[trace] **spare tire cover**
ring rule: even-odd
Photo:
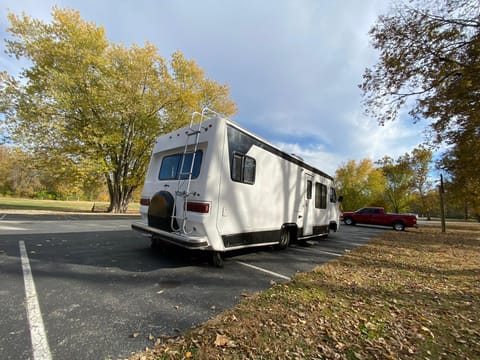
[[[148,225],[169,232],[173,231],[171,228],[171,217],[173,213],[174,201],[173,196],[169,192],[165,191],[160,191],[153,196],[150,202],[148,210]],[[174,225],[176,228],[176,220]]]

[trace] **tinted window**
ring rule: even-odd
[[[254,184],[255,180],[256,162],[254,158],[238,153],[234,153],[232,158],[231,171],[231,177],[233,181],[241,182],[249,184]]]
[[[251,158],[252,157],[245,156],[244,161],[244,165],[243,172],[244,170],[243,177],[243,182],[247,183],[252,184],[255,182],[255,177],[256,163],[255,159]]]
[[[330,202],[335,203],[337,202],[337,198],[335,189],[333,187],[331,188],[330,189]]]
[[[232,165],[232,172],[231,174],[232,180],[240,182],[242,181],[242,166],[243,156],[242,156],[238,154],[234,154],[233,156]]]
[[[312,182],[311,180],[307,180],[307,194],[306,192],[307,199],[312,199]]]
[[[327,188],[328,187],[323,184],[319,183],[315,183],[315,207],[321,209],[326,209],[327,199]]]
[[[158,180],[187,179],[192,165],[193,153],[187,153],[183,162],[183,167],[181,171],[180,170],[182,163],[183,154],[176,154],[164,157],[161,164]],[[192,174],[192,179],[196,178],[199,176],[203,153],[202,151],[198,150],[195,154],[195,160],[193,165]]]

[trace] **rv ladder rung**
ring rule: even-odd
[[[187,220],[189,220],[187,219],[189,218],[180,216],[172,215],[171,217],[176,219]]]

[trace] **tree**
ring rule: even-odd
[[[430,203],[431,203],[427,197],[428,192],[432,189],[432,184],[429,178],[430,165],[432,161],[432,151],[421,146],[413,150],[411,155],[407,154],[405,156],[405,160],[408,161],[410,169],[412,170],[412,175],[411,184],[413,189],[417,194],[420,202],[420,206],[419,210],[421,214],[425,214],[429,221],[431,217],[430,208]]]
[[[360,86],[363,91],[368,112],[376,116],[381,123],[396,118],[399,110],[409,98],[415,100],[409,113],[417,119],[426,118],[435,119],[434,127],[440,137],[445,131],[452,130],[452,125],[465,125],[466,119],[478,111],[478,96],[480,89],[479,59],[480,43],[480,7],[478,1],[462,0],[440,0],[435,2],[419,0],[412,0],[408,6],[403,2],[398,2],[389,15],[381,15],[370,32],[373,47],[380,51],[380,61],[371,69],[366,69],[363,82]]]
[[[0,145],[0,193],[3,195],[33,196],[41,187],[40,179],[36,170],[32,155],[24,151],[18,147]]]
[[[385,198],[391,209],[396,213],[404,212],[409,210],[409,207],[412,184],[413,171],[410,167],[409,158],[406,156],[401,156],[395,162],[390,156],[386,156],[376,162],[380,167],[386,179]]]
[[[454,195],[463,204],[464,218],[468,219],[471,212],[480,222],[480,169],[477,164],[480,151],[480,144],[478,137],[473,139],[467,139],[461,142],[447,151],[439,164],[441,169],[448,171],[450,175],[448,187],[448,193]]]
[[[339,192],[344,198],[342,205],[345,210],[354,210],[366,206],[383,206],[384,204],[382,195],[385,187],[385,180],[381,171],[375,169],[371,160],[367,159],[362,159],[357,164],[355,160],[350,160],[346,163],[341,165],[336,171],[335,179]]]
[[[370,32],[373,47],[380,52],[379,62],[371,68],[365,70],[363,82],[360,86],[364,97],[364,103],[367,113],[376,117],[381,124],[396,118],[403,107],[407,107],[414,121],[430,118],[433,138],[437,143],[446,142],[453,149],[444,155],[449,164],[448,169],[456,178],[464,180],[468,178],[472,185],[480,180],[479,167],[466,165],[480,162],[480,152],[465,151],[472,142],[477,142],[480,134],[480,4],[478,0],[441,0],[433,2],[424,0],[411,0],[406,4],[402,1],[397,1],[388,14],[380,16]],[[480,202],[477,194],[475,200]]]
[[[187,115],[207,105],[218,112],[227,115],[235,114],[236,106],[228,97],[228,87],[205,78],[205,74],[194,61],[188,61],[178,50],[169,62],[159,55],[155,46],[148,43],[143,47],[134,45],[129,48],[111,43],[106,39],[104,29],[82,19],[77,11],[53,8],[51,24],[25,16],[9,15],[11,40],[7,40],[7,54],[29,60],[31,66],[23,70],[18,79],[3,73],[0,84],[0,109],[4,114],[5,122],[13,139],[36,152],[63,159],[79,167],[85,165],[89,171],[102,174],[108,187],[110,198],[110,211],[122,212],[126,210],[133,193],[142,183],[155,139],[161,134],[182,126],[190,119]]]

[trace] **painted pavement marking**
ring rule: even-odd
[[[30,331],[33,354],[33,360],[51,360],[52,358],[49,346],[47,339],[43,321],[38,300],[29,260],[25,246],[24,241],[19,241],[19,245],[21,258],[26,297],[26,305]]]
[[[237,263],[250,268],[266,273],[276,277],[281,278],[287,280],[291,280],[290,278],[284,275],[259,267],[246,263],[240,261],[236,261]]]

